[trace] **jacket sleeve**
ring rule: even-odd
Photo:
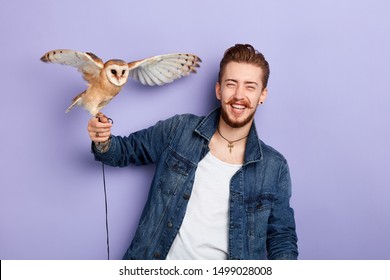
[[[269,218],[268,229],[267,247],[268,255],[268,259],[297,259],[298,255],[296,229],[295,225],[294,212],[290,206],[291,188],[291,180],[287,163],[284,159],[284,161],[280,168],[279,175],[278,184],[273,207]]]
[[[126,137],[116,136],[111,137],[109,150],[101,154],[95,147],[92,142],[92,152],[95,156],[95,160],[101,161],[106,164],[112,166],[124,167],[130,164],[141,165],[145,165],[155,163],[157,162],[161,154],[169,144],[183,116],[178,115],[164,121],[160,121],[153,126],[133,133]]]

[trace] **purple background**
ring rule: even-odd
[[[106,259],[104,202],[101,165],[93,160],[86,128],[89,117],[87,111],[77,108],[68,114],[63,113],[73,97],[86,88],[79,73],[73,68],[42,63],[38,60],[46,51],[62,48],[93,52],[104,60],[119,58],[129,61],[170,52],[194,52],[204,59],[199,73],[162,87],[145,87],[130,80],[119,96],[103,110],[115,121],[112,133],[122,135],[152,125],[157,121],[179,113],[206,114],[217,105],[214,95],[214,88],[219,62],[225,49],[236,43],[250,43],[265,54],[271,66],[268,100],[258,111],[256,119],[260,137],[284,154],[289,161],[293,183],[292,205],[295,209],[301,259],[390,259],[390,174],[389,170],[390,116],[390,26],[388,1],[325,0],[319,1],[212,1],[208,0],[174,1],[83,1],[79,0],[53,1],[1,0],[0,7],[2,120],[0,178],[0,259]],[[107,168],[111,254],[112,259],[121,258],[132,238],[146,197],[154,167]]]

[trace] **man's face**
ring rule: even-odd
[[[261,80],[263,73],[262,69],[259,67],[251,64],[245,63],[229,62],[226,66],[220,82],[217,82],[216,87],[216,98],[221,101],[221,115],[226,124],[236,128],[251,124],[258,105],[266,99],[267,93],[267,89],[263,89],[263,85]]]

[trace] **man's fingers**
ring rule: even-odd
[[[91,120],[90,120],[88,124],[88,131],[91,132],[97,132],[101,133],[108,132],[111,130],[112,124],[110,123],[101,123],[96,120],[96,118]]]
[[[88,125],[88,132],[91,140],[95,142],[104,142],[108,140],[111,134],[111,131],[112,123],[109,122],[105,123],[99,122],[98,118],[93,118],[89,120]]]
[[[100,135],[96,136],[96,134],[90,134],[90,137],[92,141],[97,142],[104,142],[108,140],[110,135]]]

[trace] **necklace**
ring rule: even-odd
[[[231,141],[226,138],[220,133],[219,128],[217,128],[217,130],[219,134],[222,138],[228,142],[227,148],[228,146],[230,154],[232,152],[232,148],[235,146],[233,144],[236,142],[240,141],[248,137],[249,134],[244,137],[241,138],[233,141]]]

